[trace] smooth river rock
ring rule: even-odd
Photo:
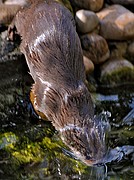
[[[110,54],[109,51],[108,45],[105,39],[102,37],[96,34],[92,33],[91,34],[87,34],[80,37],[83,50],[84,55],[90,59],[91,59],[91,61],[95,64],[99,64],[107,60],[108,59]]]
[[[109,60],[101,66],[101,73],[100,80],[101,84],[107,84],[111,86],[117,85],[125,83],[129,83],[134,82],[134,67],[132,63],[131,64],[128,60],[121,58],[117,58],[119,59],[111,59]]]
[[[86,10],[80,10],[76,12],[76,14],[75,18],[78,32],[84,33],[88,33],[92,31],[96,28],[99,23],[99,20],[97,16],[94,12]]]
[[[116,40],[125,40],[134,39],[134,15],[133,13],[122,6],[120,5],[112,5],[104,9],[98,13],[97,14],[100,20],[100,35],[104,37],[105,39]]]
[[[95,12],[99,11],[102,7],[104,3],[104,0],[70,0],[73,5],[80,8],[81,9],[87,9]]]

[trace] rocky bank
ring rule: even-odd
[[[94,78],[95,87],[102,86],[106,85],[111,87],[120,85],[125,84],[133,84],[134,80],[134,12],[134,0],[128,0],[125,1],[121,0],[73,0],[62,0],[62,3],[73,13],[76,23],[76,27],[80,38],[83,51],[83,58],[87,76],[87,79]],[[14,48],[9,47],[9,45],[3,48],[3,42],[6,38],[6,30],[16,13],[21,7],[29,2],[26,0],[4,0],[0,2],[0,20],[1,42],[0,40],[1,48],[1,57],[0,62],[4,60],[1,59],[7,59],[7,61],[10,54],[16,54],[18,57],[19,49],[16,53],[17,44]],[[5,49],[11,49],[5,53]]]

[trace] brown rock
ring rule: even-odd
[[[78,7],[82,9],[87,9],[95,12],[100,10],[102,8],[104,1],[105,0],[71,0],[72,4],[73,4]]]
[[[119,41],[113,42],[110,41],[108,44],[110,51],[110,57],[125,57],[127,49],[127,42],[126,41],[124,42],[125,41],[121,42],[117,42]]]
[[[134,14],[122,6],[120,5],[113,5],[106,8],[104,9],[98,13],[97,14],[100,20],[100,36],[101,34],[104,38],[114,40],[126,40],[134,38]]]
[[[94,64],[93,63],[88,57],[84,56],[83,55],[83,59],[85,68],[86,74],[88,74],[94,71]]]
[[[95,64],[99,64],[105,61],[109,58],[109,50],[106,40],[102,37],[96,34],[95,34],[91,33],[93,34],[88,34],[81,36],[81,42],[83,50],[84,55],[90,59],[91,59],[91,61]]]
[[[88,33],[92,31],[92,30],[96,28],[99,23],[99,20],[97,16],[94,12],[85,10],[80,10],[76,12],[76,16],[75,18],[77,26],[78,31],[82,33]]]
[[[1,4],[0,7],[0,24],[10,24],[12,20],[20,8],[22,6],[18,5],[7,5]]]

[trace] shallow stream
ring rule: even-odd
[[[108,179],[109,180],[118,179],[127,180],[134,179],[134,152],[133,154],[134,138],[134,92],[126,89],[122,87],[117,90],[105,92],[100,92],[92,95],[94,100],[96,114],[105,113],[111,114],[109,120],[111,127],[110,133],[108,134],[107,147],[113,148],[125,146],[127,151],[126,155],[122,157],[120,161],[117,160],[110,162],[103,166],[97,167],[88,167],[79,161],[75,160],[64,154],[63,148],[66,148],[51,123],[42,121],[43,120],[38,119],[32,110],[29,100],[28,94],[30,87],[30,83],[25,84],[27,88],[22,85],[21,81],[16,81],[16,91],[12,87],[1,90],[0,99],[0,105],[1,109],[0,116],[0,180],[37,180],[61,179],[68,180],[72,179],[85,180],[91,179],[98,180]]]

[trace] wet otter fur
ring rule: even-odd
[[[14,20],[14,26],[17,30],[18,34],[20,34],[22,40],[20,48],[25,57],[32,77],[35,83],[32,88],[31,97],[35,110],[44,114],[47,119],[51,121],[54,126],[60,133],[63,140],[70,148],[76,157],[89,165],[100,163],[105,154],[105,143],[104,132],[100,124],[98,119],[94,119],[94,110],[90,94],[85,84],[85,71],[83,63],[83,56],[80,41],[75,28],[75,23],[72,14],[64,6],[53,0],[40,0],[34,2],[18,12]],[[13,28],[12,24],[9,29],[9,33]]]

